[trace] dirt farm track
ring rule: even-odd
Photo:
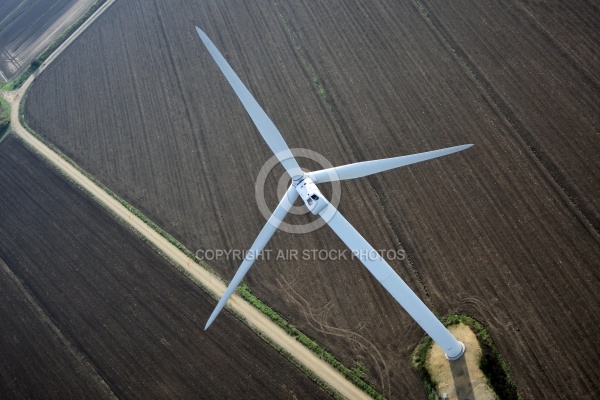
[[[199,396],[206,398],[306,397],[311,398],[329,397],[324,391],[230,314],[224,315],[223,323],[210,335],[200,334],[204,315],[211,310],[210,297],[99,206],[32,154],[17,139],[10,137],[0,144],[0,197],[3,206],[0,210],[0,276],[2,328],[0,335],[0,387],[3,398],[191,398]]]
[[[600,323],[600,236],[600,76],[598,72],[600,11],[595,2],[583,0],[569,2],[512,0],[505,2],[390,1],[354,2],[194,1],[180,0],[171,2],[117,1],[34,81],[25,102],[25,122],[80,165],[143,212],[190,249],[247,249],[264,223],[254,200],[254,180],[270,153],[196,35],[194,25],[202,26],[264,107],[291,146],[317,150],[336,165],[470,143],[475,147],[447,158],[344,184],[340,210],[377,249],[407,252],[407,259],[390,263],[438,315],[465,313],[481,321],[493,335],[524,398],[596,398],[600,393],[595,372],[600,361],[600,340],[595,332]],[[259,261],[247,278],[250,288],[265,302],[352,367],[357,363],[365,367],[366,379],[388,398],[424,399],[424,390],[410,363],[410,353],[424,334],[355,261],[317,260]],[[345,249],[325,228],[307,235],[275,234],[269,249]],[[220,317],[202,340],[232,334],[244,336],[241,325],[230,316]],[[287,371],[274,351],[273,361],[264,358],[264,375],[281,386]],[[215,301],[190,289],[190,296],[207,304],[200,309],[187,308],[199,326],[208,316]],[[223,278],[230,279],[239,262],[220,258],[209,263]],[[276,188],[278,175],[271,174],[266,186]],[[169,359],[181,356],[174,350],[163,356]],[[309,217],[295,217],[287,222],[305,222]],[[266,199],[273,208],[275,197]]]

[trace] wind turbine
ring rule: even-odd
[[[322,194],[315,184],[358,178],[451,154],[469,148],[472,144],[458,146],[411,155],[356,163],[307,173],[303,172],[281,134],[206,34],[196,26],[197,33],[245,108],[265,141],[292,179],[292,183],[254,242],[251,248],[207,322],[204,329],[208,329],[253,264],[256,254],[261,252],[275,232],[299,195],[310,212],[322,217],[330,227],[355,254],[369,254],[369,257],[360,257],[361,262],[392,296],[443,350],[449,360],[459,359],[465,351],[465,345],[456,339],[389,265],[360,234]]]

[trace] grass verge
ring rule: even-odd
[[[323,346],[312,339],[286,320],[252,293],[244,281],[236,291],[242,298],[268,317],[281,328],[314,353],[337,370],[351,382],[372,398],[379,399],[385,399],[380,393],[363,379],[364,375],[361,370],[356,368],[352,369],[348,368]],[[216,275],[213,269],[206,263],[198,258],[180,242],[137,209],[83,169],[55,146],[33,131],[24,121],[24,109],[26,94],[20,104],[19,120],[24,128],[30,133],[107,193],[181,251],[188,257],[210,272]],[[302,365],[289,353],[274,343],[262,333],[254,331],[264,340],[325,390],[336,397],[339,395],[313,372]],[[165,258],[182,273],[194,282],[213,297],[218,298],[213,293],[178,264],[172,260],[149,241],[142,237],[144,241]],[[89,195],[87,190],[66,176],[70,182]],[[240,320],[245,320],[242,316],[236,314]]]
[[[237,291],[239,295],[269,318],[275,323],[298,341],[340,372],[347,379],[367,394],[376,399],[384,399],[384,397],[366,382],[362,379],[363,373],[360,368],[350,369],[343,364],[321,345],[309,337],[293,325],[288,322],[275,311],[260,300],[251,292],[246,283],[242,283]]]
[[[470,327],[477,338],[482,350],[482,356],[479,367],[486,377],[491,388],[493,389],[500,399],[515,400],[520,400],[517,391],[516,385],[510,373],[508,366],[502,357],[489,333],[482,324],[473,318],[463,315],[451,315],[441,319],[444,325],[449,326],[462,323]],[[426,362],[427,356],[433,344],[432,339],[427,335],[417,346],[413,353],[413,366],[417,371],[423,383],[428,394],[428,398],[432,400],[438,400],[438,395],[436,385],[426,367]]]
[[[241,297],[268,317],[281,328],[341,373],[350,381],[370,396],[376,399],[385,399],[373,387],[363,380],[364,373],[361,368],[349,369],[338,360],[329,351],[288,322],[275,311],[260,300],[251,292],[246,283],[242,283],[237,292]],[[214,270],[206,263],[196,258],[194,254],[167,232],[136,208],[120,197],[101,182],[84,170],[55,146],[40,136],[27,125],[24,120],[24,112],[25,94],[19,106],[19,119],[23,127],[30,133],[120,203],[131,212],[181,251],[189,258],[196,261],[199,265],[214,274]],[[108,0],[97,0],[96,3],[33,61],[30,66],[13,81],[5,86],[8,90],[18,89],[37,68],[78,28],[100,7]],[[305,56],[301,47],[297,44],[287,21],[280,15],[281,20],[294,44],[295,49],[305,67],[309,72],[313,83],[317,88],[320,96],[331,110],[325,90],[313,67]],[[302,365],[290,354],[272,341],[262,333],[252,328],[257,334],[302,371],[311,379],[337,398],[338,394],[313,372]],[[213,293],[178,264],[172,260],[150,242],[142,237],[144,241],[165,258],[182,273],[215,298]],[[74,185],[89,195],[88,191],[77,183],[66,177]],[[244,320],[243,316],[237,315],[239,319]]]
[[[7,132],[10,124],[10,104],[0,95],[0,141]]]

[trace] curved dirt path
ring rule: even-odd
[[[163,255],[183,268],[209,290],[219,296],[225,292],[226,286],[220,279],[200,266],[140,219],[78,170],[26,130],[19,121],[19,106],[24,94],[37,76],[104,11],[115,1],[109,0],[92,16],[42,64],[38,70],[28,78],[20,89],[10,92],[2,91],[2,94],[11,105],[11,130],[37,153],[54,165],[58,170],[86,191],[98,202],[163,253]],[[342,374],[297,341],[263,314],[235,293],[228,302],[229,307],[244,318],[246,323],[263,334],[289,354],[343,396],[350,399],[369,399],[365,393],[346,379]],[[201,326],[198,333],[201,334]]]

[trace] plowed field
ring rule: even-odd
[[[28,397],[33,398],[113,398],[112,394],[96,372],[70,345],[58,329],[47,317],[44,312],[23,285],[4,262],[0,259],[0,287],[1,291],[0,312],[2,319],[2,329],[0,333],[0,349],[3,355],[0,365],[0,387],[4,398]]]
[[[28,0],[24,1],[14,0],[3,1],[0,7],[0,71],[5,79],[9,80],[24,70],[35,57],[57,38],[60,34],[92,5],[95,0],[60,0],[46,1]]]
[[[2,301],[0,305],[2,324],[0,331],[0,388],[3,398],[212,398],[328,398],[327,394],[243,324],[227,313],[220,324],[206,334],[201,330],[204,314],[210,312],[211,302],[209,297],[103,209],[33,155],[16,139],[9,137],[0,144],[0,283]]]
[[[598,182],[600,163],[590,161],[600,159],[599,137],[600,133],[600,72],[598,65],[600,54],[600,35],[596,29],[600,24],[600,9],[598,4],[584,0],[565,3],[556,0],[542,3],[517,0],[508,5],[499,1],[478,5],[468,1],[450,2],[425,0],[424,4],[432,11],[430,15],[437,33],[446,40],[472,69],[483,88],[512,125],[512,131],[523,139],[532,152],[596,228],[600,230],[600,186]]]
[[[191,249],[246,249],[264,223],[254,201],[254,179],[271,154],[196,35],[194,23],[205,30],[269,114],[291,147],[314,148],[336,164],[386,157],[465,143],[476,143],[469,151],[436,161],[344,184],[340,209],[377,249],[406,251],[409,260],[394,260],[390,263],[439,315],[458,311],[474,316],[489,328],[512,371],[522,395],[530,398],[589,397],[598,394],[593,372],[600,358],[600,342],[593,328],[599,325],[598,264],[600,257],[597,217],[598,143],[598,94],[593,65],[594,42],[585,1],[570,3],[568,21],[581,29],[587,52],[564,51],[565,43],[544,39],[532,17],[544,22],[546,31],[557,25],[548,10],[529,6],[529,13],[514,13],[522,4],[515,0],[498,12],[502,27],[509,53],[500,53],[485,42],[491,40],[484,30],[495,11],[452,4],[466,23],[455,29],[444,15],[446,4],[384,1],[337,3],[245,1],[199,3],[182,0],[167,4],[136,1],[116,3],[33,83],[26,105],[26,120],[31,126],[104,183],[131,202]],[[410,365],[410,353],[423,333],[355,261],[317,259],[277,261],[259,261],[247,278],[254,292],[296,325],[321,342],[350,366],[357,361],[366,367],[368,381],[392,398],[422,398],[425,392]],[[307,235],[275,234],[269,249],[345,249],[326,228]],[[220,258],[209,263],[224,277],[230,279],[239,262]],[[514,39],[524,37],[534,53],[522,54]],[[552,72],[555,96],[549,97],[547,72]],[[326,100],[312,82],[316,77],[324,87]],[[271,175],[267,187],[275,188],[277,177]],[[544,65],[535,71],[523,61]]]

